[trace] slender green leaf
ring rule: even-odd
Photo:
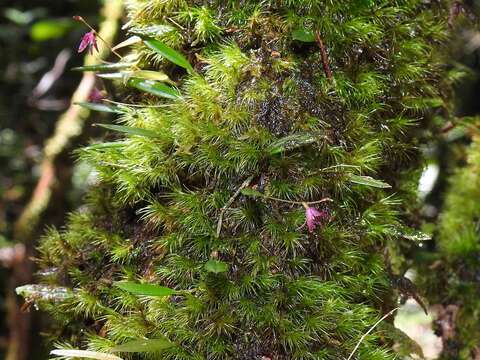
[[[77,102],[79,103],[75,103],[75,104],[87,109],[95,111],[113,113],[124,113],[117,107],[105,104],[99,103],[81,102]]]
[[[262,197],[263,195],[262,193],[254,189],[248,187],[241,190],[241,194],[246,195],[244,196],[257,197]]]
[[[169,79],[168,75],[162,72],[145,70],[137,70],[135,71],[123,71],[112,73],[103,73],[97,74],[98,77],[106,79],[122,79],[123,81],[128,83],[129,79],[146,80],[153,80],[163,82],[168,82],[172,84],[176,84]]]
[[[92,351],[77,350],[67,349],[57,349],[59,350],[54,350],[49,354],[69,358],[83,358],[101,360],[124,360],[116,355],[111,354],[103,353]]]
[[[139,71],[134,71],[129,73],[129,76],[133,78],[143,79],[148,80],[154,80],[162,82],[171,82],[167,74],[157,71],[141,70],[137,70]]]
[[[145,45],[159,54],[171,62],[185,69],[190,72],[193,72],[193,68],[186,58],[181,54],[175,50],[171,48],[162,42],[154,39],[148,39],[144,41]]]
[[[86,72],[91,71],[89,72],[108,71],[129,68],[134,64],[132,63],[116,63],[112,64],[101,64],[85,66],[77,67],[72,68],[73,71],[82,71]]]
[[[98,77],[105,79],[121,79],[125,80],[127,76],[125,72],[116,72],[114,73],[102,73],[95,75]]]
[[[82,150],[100,150],[115,149],[119,149],[125,147],[126,143],[122,141],[119,141],[115,142],[104,142],[90,145],[86,147],[79,149]]]
[[[74,292],[70,289],[65,287],[60,287],[48,285],[32,284],[27,284],[15,288],[16,293],[26,299],[30,299],[43,300],[51,302],[61,302],[65,300],[74,296]]]
[[[119,345],[113,348],[111,351],[114,352],[139,353],[144,352],[156,352],[173,347],[176,345],[165,337],[164,338],[150,339],[140,339],[131,341],[124,344]]]
[[[418,242],[424,241],[428,241],[432,240],[432,236],[424,232],[413,229],[407,228],[403,228],[403,231],[399,231],[399,235],[408,240]]]
[[[209,260],[205,265],[205,269],[208,271],[216,274],[221,273],[227,272],[229,268],[227,264],[224,262],[216,260]]]
[[[313,143],[316,139],[312,135],[308,134],[293,134],[280,139],[272,143],[266,150],[272,155],[273,155],[304,146]]]
[[[124,133],[131,135],[146,136],[144,137],[156,138],[160,136],[156,133],[156,132],[140,128],[126,126],[109,124],[96,124],[94,125],[99,126],[107,129]]]
[[[377,180],[373,178],[368,176],[350,175],[349,181],[356,184],[368,186],[378,188],[392,188],[389,184],[379,180]]]
[[[298,28],[292,32],[292,38],[295,40],[303,42],[315,42],[315,36],[313,31],[308,29],[302,28]]]
[[[112,51],[115,50],[135,44],[141,42],[142,40],[139,36],[133,35],[135,36],[132,36],[122,42],[118,44],[112,48]]]
[[[114,285],[124,290],[136,295],[153,296],[157,296],[161,297],[166,296],[170,296],[176,294],[176,291],[172,289],[152,284],[146,284],[130,282],[115,282]]]
[[[163,83],[150,80],[145,80],[133,78],[128,80],[127,84],[138,89],[152,94],[157,96],[171,99],[175,99],[180,97],[180,93],[175,89]]]

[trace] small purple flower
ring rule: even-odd
[[[99,51],[97,44],[95,32],[92,30],[84,35],[82,38],[81,42],[78,49],[78,53],[79,53],[83,52],[87,47],[90,54],[93,54],[93,51],[94,47],[97,52]]]
[[[306,207],[306,221],[309,232],[312,233],[315,229],[322,221],[328,217],[328,213],[324,211],[320,211],[315,208],[311,207]]]

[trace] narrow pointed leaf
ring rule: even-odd
[[[16,293],[26,299],[31,299],[48,301],[53,302],[60,302],[65,300],[74,296],[74,292],[70,289],[65,287],[60,287],[48,285],[34,284],[29,284],[20,286],[15,289]]]
[[[408,240],[417,242],[428,241],[432,240],[432,236],[421,231],[406,228],[399,232],[399,235]]]
[[[125,143],[122,141],[118,141],[116,142],[106,142],[94,144],[88,146],[80,149],[83,150],[95,150],[93,151],[100,150],[115,149],[119,149],[125,147]]]
[[[315,36],[312,30],[304,29],[306,28],[301,28],[294,30],[292,33],[292,38],[295,40],[303,42],[315,42]]]
[[[52,350],[50,354],[69,358],[81,358],[101,360],[124,360],[116,355],[111,354],[103,353],[92,351],[77,350],[61,349],[56,350]]]
[[[145,92],[150,93],[157,96],[171,99],[175,99],[180,97],[180,93],[175,89],[171,87],[160,82],[149,80],[145,80],[139,79],[133,78],[135,79],[129,79],[127,83],[128,85],[136,88]]]
[[[75,104],[87,109],[94,111],[104,112],[113,113],[124,113],[117,107],[105,104],[99,103],[81,102],[77,102],[79,103],[75,103]]]
[[[121,79],[125,82],[136,79],[138,82],[142,80],[153,80],[163,82],[167,82],[171,84],[175,84],[165,73],[156,71],[142,70],[136,71],[124,71],[112,73],[103,73],[97,74],[98,77],[106,79]],[[146,84],[142,86],[147,86],[150,84]],[[168,91],[169,89],[163,90]],[[135,85],[132,86],[136,87]]]
[[[132,63],[116,63],[114,64],[101,64],[78,67],[75,67],[71,69],[74,71],[94,72],[105,71],[109,71],[122,69],[129,68],[134,64]]]
[[[124,79],[126,75],[126,73],[124,72],[116,72],[114,73],[106,73],[96,74],[96,76],[105,79]]]
[[[130,77],[135,78],[149,80],[154,80],[164,82],[171,81],[168,76],[168,75],[162,72],[145,70],[141,70],[137,71],[134,71],[130,73],[129,74]]]
[[[114,285],[124,290],[136,295],[151,296],[159,296],[161,297],[166,296],[170,296],[176,294],[175,290],[169,288],[151,284],[146,284],[130,282],[115,282]]]
[[[247,187],[247,188],[242,189],[241,192],[242,195],[253,197],[262,197],[263,195],[262,193],[254,189],[250,188]]]
[[[315,142],[315,138],[311,135],[307,134],[293,134],[295,135],[290,135],[280,139],[272,143],[266,150],[272,155],[278,154],[286,151],[295,149]]]
[[[142,41],[142,40],[139,36],[133,35],[135,36],[132,36],[120,43],[113,47],[112,50],[116,50],[122,48],[138,43]]]
[[[223,273],[228,271],[228,264],[227,264],[224,262],[216,260],[209,260],[205,265],[205,269],[210,272],[217,274],[219,273]]]
[[[162,42],[154,39],[148,39],[144,41],[145,45],[159,54],[171,62],[185,69],[190,72],[193,72],[193,68],[186,58],[181,54],[175,50],[168,46]]]
[[[374,179],[374,178],[367,176],[350,175],[349,181],[356,184],[368,186],[378,188],[391,188],[391,185],[382,181]]]
[[[135,340],[119,345],[115,347],[110,351],[114,352],[136,353],[147,352],[156,352],[173,347],[176,345],[173,343],[165,337],[166,338],[148,339],[143,339]]]
[[[107,129],[124,133],[131,135],[143,136],[152,138],[156,138],[160,136],[156,133],[156,132],[140,128],[126,126],[109,124],[94,124],[97,126],[102,127]]]

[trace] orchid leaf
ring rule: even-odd
[[[73,71],[81,71],[86,72],[91,71],[89,72],[108,71],[129,68],[134,64],[132,63],[116,63],[112,64],[101,64],[85,66],[77,67],[72,68]]]
[[[241,192],[242,195],[253,197],[262,197],[263,195],[262,193],[254,189],[248,187],[241,190]]]
[[[104,353],[93,351],[78,350],[64,349],[57,349],[59,350],[54,350],[49,354],[60,356],[64,358],[81,358],[101,360],[124,360],[117,356],[112,354]]]
[[[126,291],[136,295],[151,296],[156,296],[160,297],[169,296],[176,294],[176,291],[170,288],[152,284],[147,284],[131,282],[117,282],[113,284],[119,288]]]
[[[156,52],[166,59],[175,64],[185,69],[189,72],[193,72],[193,68],[186,58],[181,54],[175,50],[168,46],[162,42],[154,39],[148,39],[144,40],[144,44],[149,48]]]
[[[134,35],[123,41],[112,48],[112,51],[117,50],[121,48],[127,47],[137,43],[139,43],[143,40],[138,36]]]
[[[110,351],[114,352],[134,353],[149,352],[156,352],[173,347],[176,345],[165,337],[162,338],[152,339],[141,339],[135,340],[119,345],[115,347]]]
[[[130,73],[129,74],[130,77],[148,80],[154,80],[162,82],[167,82],[174,83],[169,79],[168,75],[162,72],[157,71],[143,70],[137,70],[139,71],[134,71]]]
[[[215,273],[216,274],[223,273],[228,271],[228,264],[227,264],[224,262],[216,260],[209,260],[205,265],[205,269],[209,272]]]
[[[101,103],[83,102],[77,102],[79,103],[75,103],[75,104],[87,109],[90,110],[101,112],[114,113],[124,113],[117,107]]]
[[[359,185],[363,185],[371,187],[380,188],[392,188],[390,187],[392,186],[385,182],[378,180],[368,176],[363,176],[355,175],[351,174],[349,180],[351,182]]]
[[[180,97],[180,93],[176,89],[157,81],[133,78],[128,80],[127,85],[134,87],[145,92],[150,93],[156,96],[171,99],[176,99]]]
[[[272,143],[267,149],[268,153],[272,155],[278,154],[283,152],[297,148],[313,143],[316,139],[312,135],[308,134],[293,134],[280,139]]]
[[[315,36],[313,31],[308,29],[302,28],[297,28],[299,29],[295,29],[292,33],[292,38],[295,40],[303,42],[315,42]]]
[[[153,131],[140,128],[126,126],[109,124],[96,124],[97,126],[105,128],[111,130],[124,133],[131,135],[144,136],[144,137],[155,138],[160,137],[157,133]]]

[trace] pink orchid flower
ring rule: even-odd
[[[315,208],[311,207],[306,207],[306,221],[308,229],[309,232],[312,233],[318,225],[322,223],[322,221],[328,217],[328,214],[324,211],[320,211]]]
[[[95,32],[92,30],[84,35],[82,38],[81,42],[78,49],[78,53],[80,53],[84,51],[84,50],[88,48],[89,53],[93,55],[93,51],[94,47],[97,52],[99,51],[97,44]]]
[[[102,91],[95,87],[96,88],[93,88],[89,95],[88,100],[91,102],[98,103],[102,102],[103,98],[104,100],[105,98],[103,91]]]

